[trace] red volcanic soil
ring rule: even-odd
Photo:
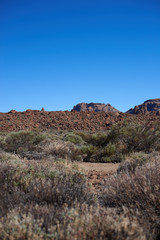
[[[74,112],[64,111],[51,111],[51,112],[35,110],[28,110],[24,112],[17,112],[13,110],[8,113],[0,113],[0,131],[8,131],[31,130],[36,129],[47,130],[51,129],[52,130],[86,130],[90,131],[105,130],[109,129],[112,125],[118,122],[122,121],[126,119],[136,119],[139,121],[144,121],[148,124],[153,124],[157,121],[160,121],[160,114],[155,113],[145,114],[134,115],[123,113],[116,113],[94,112],[78,112],[72,111]]]

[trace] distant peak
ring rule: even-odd
[[[151,112],[155,112],[160,111],[160,98],[155,98],[157,99],[152,99],[146,100],[143,104],[137,105],[135,107],[128,110],[127,113],[134,114],[145,114]]]
[[[92,103],[94,102],[88,103],[83,103],[85,102],[81,103],[80,103],[74,106],[72,110],[80,112],[87,111],[92,112],[90,111],[99,112],[120,112],[115,108],[110,105],[111,104],[97,103]]]

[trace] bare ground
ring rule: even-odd
[[[108,173],[112,172],[116,172],[118,168],[119,164],[120,163],[113,164],[115,163],[97,163],[83,162],[79,162],[78,165],[88,172],[92,171],[103,172],[107,174]]]
[[[94,190],[99,190],[99,187],[105,182],[105,178],[106,179],[116,172],[119,166],[119,163],[99,163],[81,162],[74,162],[78,167],[86,172],[88,179],[89,183],[92,184]],[[34,160],[25,160],[23,161],[27,164],[31,164],[37,165],[42,164],[43,166],[52,167],[52,165],[55,163],[49,160],[38,160],[40,161]],[[71,163],[67,162],[65,163],[68,165]]]
[[[116,173],[117,170],[119,166],[119,163],[113,164],[115,163],[92,163],[84,162],[80,162],[79,161],[78,166],[83,169],[87,172],[88,179],[89,181],[96,190],[100,187],[100,185],[104,183],[106,178],[110,177],[112,174]]]

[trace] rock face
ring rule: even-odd
[[[145,114],[151,112],[157,112],[157,114],[160,110],[160,98],[156,99],[151,99],[144,102],[143,104],[135,106],[135,107],[128,110],[127,113],[134,114]]]
[[[96,112],[119,112],[118,110],[113,107],[109,104],[95,103],[91,102],[93,103],[80,103],[73,107],[72,111],[75,111],[82,112],[86,111],[93,112],[91,111]]]

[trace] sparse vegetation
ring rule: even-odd
[[[137,151],[141,151],[148,152],[159,149],[160,135],[160,124],[155,125],[154,128],[149,127],[144,124],[132,121],[128,121],[126,120],[121,123],[117,124],[112,127],[110,132],[108,135],[108,141],[109,141],[116,144],[118,149],[125,153]]]
[[[71,143],[78,144],[82,144],[83,143],[83,139],[81,138],[82,137],[73,133],[70,133],[66,135],[64,139],[66,141],[73,142]]]
[[[42,240],[56,239],[55,240],[81,240],[96,239],[121,240],[125,239],[132,240],[158,240],[160,236],[160,155],[160,133],[158,124],[153,128],[140,124],[125,121],[120,124],[113,126],[110,131],[93,133],[81,132],[47,132],[43,133],[36,131],[24,131],[0,134],[0,240],[19,240],[24,239],[29,240],[33,239]],[[121,162],[116,174],[106,177],[99,187],[98,192],[93,189],[87,178],[87,173],[79,168],[75,161],[81,161],[111,163]],[[38,159],[42,161],[33,160],[29,161],[26,159]]]
[[[18,132],[12,132],[7,134],[2,143],[2,140],[1,143],[2,144],[4,149],[9,152],[13,152],[18,153],[27,151],[32,150],[34,149],[36,145],[38,145],[43,139],[44,141],[45,135],[37,132],[31,131],[20,131]]]
[[[13,162],[10,158],[7,162],[0,159],[0,209],[0,239],[57,239],[122,239],[138,239],[142,240],[146,239],[158,239],[159,233],[159,194],[160,190],[159,175],[159,166],[156,160],[141,167],[129,176],[123,173],[108,179],[103,188],[99,196],[93,192],[87,183],[87,179],[84,173],[70,163],[65,161],[53,164],[52,161],[41,164],[35,161],[34,162],[26,161],[17,158]]]
[[[53,132],[41,133],[37,131],[24,131],[9,133],[5,135],[3,134],[0,135],[0,146],[6,151],[14,153],[18,153],[21,157],[25,157],[29,159],[56,158],[62,158],[74,160],[78,160],[90,162],[120,162],[124,160],[130,154],[136,152],[141,152],[148,153],[154,151],[160,151],[160,145],[159,147],[160,137],[160,125],[157,123],[154,128],[147,125],[133,121],[126,121],[114,125],[109,131],[103,132],[90,133],[82,131],[69,132],[69,133],[61,131],[59,132]]]

